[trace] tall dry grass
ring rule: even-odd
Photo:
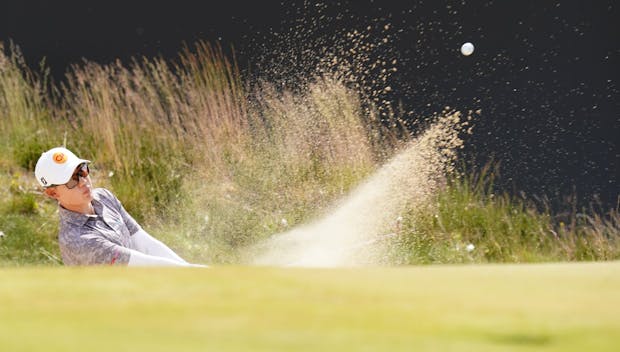
[[[187,49],[180,55],[179,63],[171,64],[162,59],[136,59],[126,68],[120,61],[110,65],[87,64],[82,66],[74,66],[62,88],[64,98],[61,113],[72,123],[74,143],[87,151],[100,167],[108,172],[112,186],[127,200],[128,206],[141,218],[154,214],[166,213],[166,206],[183,200],[183,178],[210,170],[224,170],[221,156],[227,153],[239,153],[248,130],[245,125],[245,101],[238,71],[223,55],[221,50],[199,42],[193,52]]]
[[[14,165],[24,168],[32,169],[40,153],[40,149],[44,148],[50,141],[55,139],[59,144],[62,140],[63,121],[58,121],[53,117],[50,105],[48,74],[44,71],[36,74],[28,68],[18,48],[11,43],[6,47],[0,41],[0,143],[1,165],[8,167]]]
[[[119,61],[105,66],[91,62],[73,66],[55,96],[48,98],[38,79],[18,63],[18,54],[7,63],[7,78],[3,80],[11,118],[2,128],[15,134],[33,112],[42,123],[34,123],[14,140],[33,135],[38,144],[30,146],[29,169],[42,150],[64,143],[80,155],[92,160],[97,183],[112,189],[135,217],[164,229],[169,238],[184,238],[186,244],[201,241],[232,248],[268,235],[275,228],[300,222],[345,192],[371,172],[398,142],[387,133],[380,133],[383,128],[377,119],[366,117],[360,112],[360,96],[332,77],[319,77],[308,84],[309,89],[302,94],[276,89],[266,84],[250,87],[243,82],[238,68],[225,57],[221,48],[198,42],[195,47],[185,49],[176,61],[141,58],[124,65]],[[206,218],[210,218],[208,227],[198,225]],[[50,134],[51,138],[39,139],[38,133]],[[7,142],[7,146],[22,150],[16,143]]]
[[[106,66],[90,62],[73,66],[62,85],[51,84],[44,73],[35,74],[27,68],[17,48],[9,47],[0,54],[0,180],[12,187],[8,197],[0,202],[0,228],[13,240],[0,242],[0,252],[11,256],[10,262],[57,262],[57,248],[51,246],[56,232],[53,203],[31,197],[37,185],[31,176],[34,164],[42,151],[63,144],[93,162],[95,184],[111,188],[128,210],[150,231],[187,257],[212,262],[242,262],[238,249],[312,219],[379,168],[381,164],[407,144],[409,133],[392,113],[388,117],[356,90],[335,76],[310,77],[302,91],[293,91],[264,82],[251,85],[219,47],[201,43],[183,50],[177,59],[137,58],[128,63],[115,62]],[[445,251],[445,245],[475,241],[495,255],[481,255],[471,260],[507,261],[517,258],[603,259],[618,258],[618,217],[592,215],[579,232],[554,227],[551,216],[524,210],[513,200],[492,201],[472,183],[438,189],[438,208],[433,212],[404,216],[403,228],[412,227],[395,242],[399,253],[395,262],[457,262],[465,259]],[[555,229],[560,242],[541,242],[541,246],[519,246],[523,238],[536,238],[537,228]],[[11,255],[35,251],[35,256]],[[501,237],[500,249],[492,249]]]
[[[620,260],[620,224],[619,209],[612,209],[605,213],[590,211],[574,211],[559,218],[546,204],[496,191],[494,187],[494,180],[498,173],[498,164],[488,164],[478,172],[464,173],[462,169],[458,176],[450,178],[446,187],[434,196],[434,205],[425,211],[411,209],[403,215],[402,222],[396,232],[398,236],[392,246],[391,263],[399,262],[404,264],[449,263],[570,261],[596,260]]]
[[[251,92],[243,85],[239,71],[223,54],[221,49],[199,42],[193,51],[186,47],[175,64],[161,59],[136,59],[127,67],[119,62],[109,65],[89,64],[74,66],[62,88],[62,110],[56,110],[72,125],[71,142],[74,147],[85,152],[110,174],[109,182],[128,201],[128,206],[142,217],[148,214],[151,206],[162,207],[183,198],[185,178],[202,184],[228,184],[243,168],[245,173],[274,172],[281,174],[327,174],[331,170],[370,170],[374,163],[374,150],[380,144],[375,140],[369,140],[371,126],[361,119],[359,98],[339,82],[324,78],[311,85],[309,92],[303,96],[278,91],[265,85]],[[151,193],[153,198],[140,199],[142,193]]]

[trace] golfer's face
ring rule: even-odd
[[[74,172],[70,181],[63,185],[56,186],[56,190],[59,196],[59,201],[65,205],[82,205],[91,201],[92,201],[92,183],[89,174],[88,165],[83,164],[78,166]]]

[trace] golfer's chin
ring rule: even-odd
[[[83,191],[82,196],[89,201],[91,201],[93,200],[93,196],[92,191],[90,188],[87,188],[87,189]]]

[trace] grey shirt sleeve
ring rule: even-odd
[[[71,264],[80,265],[125,265],[129,262],[130,254],[129,249],[116,244],[104,238],[97,233],[86,232],[82,234],[74,241],[63,241],[59,245],[64,258],[68,258]]]
[[[106,189],[105,190],[107,195],[113,202],[116,206],[128,230],[130,235],[132,235],[136,233],[142,229],[135,219],[127,212],[118,198],[112,193]]]

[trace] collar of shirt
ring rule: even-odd
[[[95,198],[92,202],[95,213],[94,215],[90,214],[84,214],[76,212],[66,209],[59,205],[59,211],[60,221],[64,222],[79,226],[83,226],[90,219],[95,219],[99,217],[102,212],[103,205]]]

